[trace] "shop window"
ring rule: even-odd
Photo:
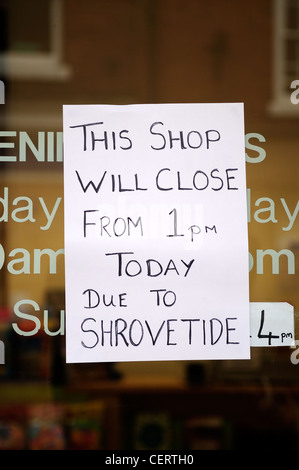
[[[68,77],[70,72],[69,68],[62,60],[62,14],[63,0],[12,0],[6,1],[0,0],[0,26],[2,32],[0,36],[0,61],[1,75],[10,79],[64,79]]]
[[[269,109],[275,114],[282,115],[299,115],[299,108],[294,100],[292,100],[292,93],[296,93],[295,88],[298,88],[299,80],[299,4],[298,0],[274,0],[274,42],[273,61],[274,69],[273,78],[274,98]]]

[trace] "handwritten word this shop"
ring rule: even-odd
[[[192,129],[187,131],[167,129],[162,121],[158,121],[151,124],[149,128],[149,133],[155,137],[156,142],[150,146],[155,150],[162,150],[166,148],[173,149],[173,148],[186,149],[197,149],[202,148],[209,149],[212,143],[219,141],[221,137],[219,131],[214,129],[210,129],[202,131]],[[87,123],[69,126],[74,129],[77,128],[82,129],[82,147],[83,151],[92,150],[90,151],[103,150],[130,150],[133,146],[133,140],[128,129],[113,130],[106,128],[103,121]]]

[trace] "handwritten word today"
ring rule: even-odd
[[[191,259],[188,263],[181,259],[180,262],[175,262],[171,258],[164,267],[162,263],[155,259],[147,259],[143,264],[136,259],[125,260],[124,255],[133,255],[133,252],[115,252],[113,253],[106,253],[106,256],[115,256],[117,260],[117,276],[121,277],[125,275],[129,277],[134,277],[139,275],[143,273],[150,277],[156,277],[162,274],[165,276],[172,272],[179,276],[182,275],[185,277],[189,274],[190,269],[194,262],[194,259]]]

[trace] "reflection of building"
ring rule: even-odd
[[[275,109],[275,114],[296,113],[295,108],[290,106],[289,89],[292,80],[296,79],[297,67],[296,46],[297,42],[296,3],[289,0],[271,0],[248,5],[235,1],[223,3],[215,0],[206,5],[194,0],[184,2],[167,0],[163,2],[155,0],[99,2],[89,1],[87,7],[76,0],[48,0],[44,2],[29,0],[29,8],[20,0],[8,2],[1,0],[1,6],[6,8],[10,28],[2,56],[2,62],[7,78],[11,83],[11,96],[31,103],[38,127],[37,114],[48,113],[49,126],[53,127],[51,117],[57,116],[57,123],[61,124],[61,111],[60,106],[62,102],[112,102],[116,103],[143,102],[245,101],[248,119],[259,127],[270,120],[266,109]],[[12,119],[21,118],[20,109],[16,109]],[[37,106],[41,98],[45,104],[41,109]]]
[[[90,103],[185,102],[218,101],[245,101],[247,125],[261,131],[263,127],[281,130],[281,121],[273,120],[273,115],[298,114],[296,108],[290,104],[289,95],[290,84],[296,77],[298,60],[296,49],[297,40],[296,3],[289,0],[268,0],[246,4],[237,1],[221,2],[214,0],[207,5],[194,0],[182,1],[137,1],[115,0],[111,2],[89,0],[86,6],[76,0],[48,0],[44,2],[29,0],[30,7],[23,10],[24,2],[17,0],[6,2],[2,0],[1,4],[6,5],[10,28],[6,50],[2,56],[4,69],[11,84],[11,106],[24,102],[13,110],[14,124],[31,113],[32,124],[38,127],[42,124],[52,128],[61,125],[61,104],[67,102]],[[293,120],[288,125],[289,131],[295,128]],[[14,15],[14,11],[19,11],[22,15]]]

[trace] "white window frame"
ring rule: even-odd
[[[291,101],[291,95],[293,91],[290,84],[289,92],[285,88],[285,63],[286,59],[284,55],[284,42],[287,32],[285,26],[286,8],[286,4],[285,0],[274,0],[274,9],[273,14],[274,18],[273,45],[273,98],[269,106],[269,110],[272,115],[291,117],[299,117],[299,105],[293,104]],[[299,81],[299,75],[297,78]]]
[[[0,55],[0,62],[6,76],[10,79],[19,79],[34,80],[38,79],[53,80],[66,80],[70,75],[70,67],[62,61],[62,45],[63,41],[62,34],[62,16],[63,0],[50,0],[50,16],[49,20],[50,26],[50,51],[47,53],[42,53],[30,52],[26,53],[8,52]]]

